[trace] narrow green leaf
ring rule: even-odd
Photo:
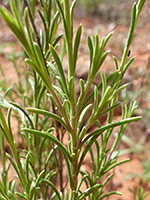
[[[92,169],[94,173],[96,169],[95,160],[92,148],[89,149],[89,150],[91,158],[93,169]],[[99,155],[98,151],[99,153],[98,145],[98,141],[97,144],[95,140],[95,142],[97,153],[97,158],[99,157],[98,153]],[[88,144],[88,141],[87,142]]]
[[[132,116],[134,112],[137,107],[137,102],[133,100],[132,100],[130,104],[130,106],[128,112],[128,117],[131,117]]]
[[[104,43],[104,47],[105,47],[108,41],[114,33],[114,31],[110,32],[105,38]]]
[[[72,89],[74,86],[74,78],[75,77],[71,76],[68,81],[68,86],[70,95],[72,93]],[[73,95],[69,98],[73,99]]]
[[[2,196],[0,196],[0,200],[9,200],[9,199]]]
[[[113,99],[117,94],[130,85],[128,82],[127,84],[125,84],[121,86],[116,90],[114,92],[112,96],[109,100]]]
[[[6,139],[10,145],[12,143],[13,139],[12,133],[10,132],[5,119],[4,115],[2,111],[1,106],[0,107],[0,119],[2,123],[2,125],[0,124],[2,126],[0,126],[4,135],[6,138]]]
[[[27,6],[24,11],[24,17],[26,30],[28,34],[29,42],[32,50],[31,55],[29,52],[25,52],[29,55],[27,56],[33,60],[36,59],[38,60],[36,57],[36,56],[33,43],[35,41],[34,34],[33,36],[32,31],[29,20],[29,12]]]
[[[113,56],[113,58],[115,62],[116,70],[118,70],[119,69],[117,60],[115,56]]]
[[[131,43],[133,37],[134,27],[135,29],[135,25],[136,19],[135,21],[136,17],[136,3],[134,3],[133,6],[132,11],[132,15],[131,24],[128,37],[127,44],[127,46],[128,48]]]
[[[82,193],[82,195],[77,199],[80,200],[84,199],[96,190],[104,186],[101,184],[97,184],[93,186],[93,187],[88,189]]]
[[[121,79],[122,79],[125,73],[133,61],[134,61],[135,57],[134,57],[130,59],[124,68],[124,69],[121,75]]]
[[[97,110],[94,116],[94,120],[97,120],[98,118],[98,117],[102,111],[103,111],[110,100],[109,100],[111,93],[112,95],[112,90],[111,86],[109,86],[107,87],[105,92],[101,98],[101,99],[98,106]]]
[[[14,0],[10,0],[11,10],[12,10],[15,17],[17,21],[20,28],[21,30],[23,26],[23,25],[18,13],[17,4],[15,3],[18,3]]]
[[[128,159],[118,162],[111,166],[107,169],[103,172],[106,173],[115,167],[124,163],[128,162],[130,159]]]
[[[106,90],[107,84],[106,77],[104,73],[105,72],[101,72],[102,82],[102,95],[100,96],[103,96]]]
[[[98,200],[100,200],[104,199],[106,197],[113,195],[122,195],[122,193],[117,191],[113,191],[111,192],[110,192],[103,196]]]
[[[80,95],[77,102],[77,107],[79,103],[82,98],[83,98],[85,89],[85,84],[83,80],[84,79],[80,79]]]
[[[78,130],[78,136],[80,131],[80,130],[83,123],[83,121],[85,117],[85,116],[89,110],[92,106],[92,104],[90,104],[86,106],[82,112],[78,121],[78,126],[77,124]]]
[[[54,48],[60,39],[61,41],[62,36],[63,38],[63,33],[59,35],[57,36],[59,37],[55,37],[57,38],[53,41],[52,45]],[[61,56],[60,55],[60,57],[61,57]]]
[[[55,76],[55,77],[59,76],[60,78],[59,73],[57,69],[54,65],[55,64],[50,63],[52,62],[47,62],[48,65],[51,69]]]
[[[133,35],[136,23],[136,1],[133,5],[132,10],[132,16],[130,28],[127,39],[123,54],[120,67],[120,71],[123,71],[125,63],[129,48],[133,38]]]
[[[30,186],[29,195],[29,199],[32,199],[34,194],[36,190],[35,182],[33,181],[32,181]]]
[[[8,194],[11,199],[12,200],[17,200],[14,195],[10,190],[8,190]]]
[[[54,91],[58,91],[57,92],[58,97],[62,100],[65,100],[64,94],[60,87],[59,87],[55,85],[52,87],[56,90]]]
[[[59,146],[59,147],[62,151],[62,153],[66,155],[69,159],[71,161],[72,159],[68,150],[58,139],[51,134],[47,132],[43,132],[39,131],[26,128],[23,128],[23,131],[29,133],[39,136],[41,136],[50,140],[55,143],[55,144]]]
[[[56,194],[59,200],[61,200],[60,194],[59,193],[57,189],[53,183],[46,179],[43,179],[42,181],[49,185],[54,191]]]
[[[38,44],[34,42],[33,44],[35,49],[35,52],[37,56],[37,58],[39,62],[40,66],[42,69],[40,70],[43,70],[45,76],[47,73],[47,72],[45,68],[45,66],[42,55],[40,48]]]
[[[8,128],[11,136],[12,135],[13,136],[12,132],[10,119],[11,115],[12,107],[9,107],[7,116]]]
[[[48,168],[48,163],[50,159],[54,153],[53,148],[49,153],[44,164],[44,169],[46,174],[47,166]],[[59,147],[55,145],[54,147],[54,151],[55,150]],[[43,175],[45,176],[45,174]],[[45,139],[45,138],[44,137],[44,139]]]
[[[63,111],[64,117],[69,120],[68,118],[69,116],[70,108],[69,110],[70,105],[68,100],[64,100],[62,107]]]
[[[52,89],[52,85],[51,81],[47,75],[47,74],[46,72],[46,77],[42,70],[39,69],[41,68],[39,68],[29,59],[25,59],[25,62],[30,65],[33,69],[33,70],[37,72],[43,81],[48,90],[51,91]]]
[[[52,179],[57,173],[51,170],[46,176],[45,179],[49,180],[53,180]]]
[[[44,26],[45,32],[47,31],[47,28],[45,19],[42,13],[38,8],[37,10],[42,21]]]
[[[65,93],[65,90],[62,80],[60,76],[56,76],[56,78],[65,96],[66,91]]]
[[[87,127],[85,126],[84,125],[80,133],[80,140],[83,138],[87,131]]]
[[[119,102],[115,104],[114,105],[109,107],[102,112],[97,116],[98,119],[107,113],[120,105],[120,102]]]
[[[62,17],[64,28],[66,38],[68,38],[68,33],[67,26],[65,18],[63,9],[61,4],[59,0],[56,0],[56,2],[60,11]]]
[[[136,17],[137,19],[139,15],[142,10],[143,7],[146,1],[147,0],[138,0],[137,7],[137,15]]]
[[[15,162],[12,158],[7,152],[6,155],[12,165],[18,176],[20,181],[21,181],[22,185],[23,185],[21,176],[20,175],[18,167]]]
[[[19,197],[23,199],[28,200],[28,198],[23,194],[18,192],[14,193]]]
[[[52,0],[49,0],[48,3],[48,11],[47,15],[48,27],[50,27],[51,23],[51,19],[52,5]]]
[[[26,161],[25,165],[26,173],[26,178],[28,183],[28,185],[30,180],[29,177],[29,164],[30,154],[32,153],[28,152],[26,156]],[[29,185],[27,186],[29,187]]]
[[[70,132],[71,132],[71,131],[67,125],[60,116],[50,112],[44,110],[33,108],[27,108],[28,111],[31,112],[44,115],[44,116],[48,116],[56,120],[61,123],[64,127],[64,128]]]
[[[78,28],[76,35],[74,46],[73,61],[73,70],[75,74],[76,69],[76,65],[78,56],[78,52],[81,36],[82,31],[82,27],[81,24]]]
[[[65,199],[63,200],[68,200],[69,198],[68,192],[65,190]]]
[[[67,84],[64,72],[62,65],[62,64],[58,55],[54,48],[53,49],[52,45],[50,45],[50,49],[54,58],[58,68],[60,75],[62,79],[63,84],[67,95],[68,97],[68,91]]]
[[[59,112],[60,113],[62,113],[57,104],[56,103],[55,99],[54,99],[53,95],[48,93],[47,95],[54,104],[57,109]],[[47,116],[48,118],[50,117],[48,116]]]
[[[108,183],[111,178],[112,178],[113,174],[110,174],[105,180],[103,183],[104,186]]]
[[[93,46],[91,38],[88,36],[87,39],[88,45],[90,52],[90,66],[91,66],[93,59]]]
[[[60,14],[60,13],[61,12],[57,11],[54,16],[54,18],[52,24],[50,34],[48,43],[49,42],[51,45],[53,41],[56,34],[56,33],[58,26],[58,18]]]
[[[8,188],[11,192],[12,190],[12,193],[14,193],[15,185],[16,185],[16,181],[13,181],[12,178],[9,182]],[[11,165],[11,164],[10,163],[10,165]]]
[[[74,10],[78,0],[73,0],[73,1],[70,7],[70,14],[71,28],[72,32],[71,34],[73,37],[73,19],[74,21],[73,16]]]
[[[97,67],[96,72],[99,70],[105,60],[107,56],[110,51],[111,50],[106,50],[108,51],[105,51],[101,57],[101,58],[98,64],[97,63]]]
[[[36,180],[36,184],[35,182],[36,187],[37,187],[45,172],[45,170],[42,170],[39,174]]]
[[[84,180],[85,179],[86,179],[88,175],[86,175],[82,176],[82,177],[79,181],[77,186],[76,193],[78,193],[81,186]]]
[[[100,52],[99,43],[99,39],[97,34],[94,38],[93,36],[94,49],[93,60],[93,62],[90,68],[88,79],[91,80],[89,79],[94,79],[97,71],[98,71],[99,66],[98,63],[101,57]],[[103,42],[104,44],[104,37],[101,42],[101,47]]]
[[[133,122],[138,120],[142,118],[139,116],[138,117],[134,117],[121,120],[119,122],[115,122],[111,124],[108,124],[90,133],[84,137],[81,144],[80,143],[81,147],[87,140],[93,136],[99,135],[98,136],[103,132],[108,129],[111,128],[118,126],[119,126]]]
[[[33,123],[28,114],[24,109],[17,104],[13,102],[9,103],[11,104],[17,108],[22,111],[29,121],[32,128],[34,129],[34,127]]]

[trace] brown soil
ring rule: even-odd
[[[142,120],[133,124],[129,125],[125,133],[125,135],[131,139],[137,144],[143,136],[147,137],[145,143],[141,145],[143,148],[136,153],[134,151],[129,144],[121,142],[120,149],[128,149],[131,151],[123,156],[119,156],[119,160],[122,160],[126,158],[130,158],[129,162],[119,166],[115,168],[114,175],[112,182],[110,186],[110,190],[118,190],[122,192],[124,196],[118,197],[119,196],[114,196],[109,199],[114,200],[133,200],[133,195],[129,188],[132,188],[137,191],[139,181],[142,184],[146,191],[150,191],[150,179],[148,183],[142,177],[144,173],[144,169],[142,163],[145,160],[150,161],[148,153],[146,153],[150,151],[150,147],[148,137],[149,129],[148,131],[147,126],[143,125],[144,115]],[[111,49],[111,52],[102,68],[102,70],[108,73],[114,70],[114,66],[112,56],[113,55],[120,59],[121,52],[127,36],[128,26],[120,25],[114,22],[109,22],[103,21],[103,19],[99,17],[92,18],[84,17],[85,18],[75,20],[75,31],[81,22],[83,26],[82,45],[80,47],[80,54],[78,63],[77,76],[81,77],[86,74],[89,58],[86,43],[86,39],[87,35],[91,35],[97,33],[101,38],[107,34],[111,31],[115,31],[113,36],[107,46],[108,49]],[[150,11],[150,3],[148,0],[142,12],[141,18],[139,20],[133,40],[130,57],[135,56],[136,58],[130,69],[128,71],[125,77],[125,81],[131,82],[133,90],[139,89],[139,84],[142,78],[141,76],[136,76],[138,68],[145,72],[149,56],[150,56],[150,34],[148,34],[150,31],[149,15]],[[3,67],[5,75],[8,81],[15,82],[17,78],[14,68],[12,67],[12,63],[6,56],[11,50],[15,51],[20,52],[20,48],[19,44],[16,39],[11,32],[7,27],[0,16],[0,63]],[[140,107],[146,105],[148,110],[150,105],[148,101],[144,101]],[[13,47],[8,45],[1,50],[1,46],[10,43],[8,42],[13,42]],[[87,159],[83,167],[85,167],[90,170]],[[15,129],[16,125],[13,125],[13,132],[16,133]],[[146,199],[146,200],[150,200],[150,193]],[[142,85],[142,87],[147,87],[146,85]],[[2,79],[1,74],[0,75],[0,79]],[[17,140],[17,135],[15,136],[16,140]],[[142,115],[142,111],[140,110],[140,111]],[[112,140],[113,142],[113,135]]]

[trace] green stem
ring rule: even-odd
[[[76,172],[77,168],[78,160],[78,152],[76,148],[77,142],[77,119],[75,118],[76,110],[76,103],[75,84],[75,73],[73,69],[73,47],[72,42],[73,38],[72,36],[73,30],[73,26],[71,26],[71,22],[70,9],[69,0],[64,0],[64,12],[66,24],[67,31],[66,34],[67,49],[68,59],[68,79],[69,81],[72,76],[73,78],[70,91],[71,101],[71,125],[73,129],[73,131],[71,135],[71,141],[73,157],[72,160],[72,186],[70,195],[69,199],[72,199],[73,197],[73,191],[75,191],[77,186],[77,177],[78,177]]]

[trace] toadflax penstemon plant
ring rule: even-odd
[[[88,198],[92,200],[102,199],[113,194],[122,194],[115,191],[107,193],[105,187],[111,178],[110,170],[120,164],[127,162],[128,159],[120,162],[116,162],[118,155],[115,150],[127,125],[128,124],[141,118],[140,117],[132,117],[137,104],[132,101],[128,109],[126,105],[121,104],[122,112],[122,120],[113,122],[114,109],[120,104],[117,100],[118,93],[129,85],[127,84],[121,85],[124,74],[135,58],[131,58],[127,63],[127,57],[139,15],[146,0],[141,0],[133,4],[131,24],[120,66],[119,66],[116,57],[114,60],[116,68],[114,72],[107,77],[101,72],[102,81],[97,85],[95,85],[93,91],[89,93],[94,80],[109,52],[105,48],[108,41],[114,33],[112,32],[105,37],[100,42],[97,34],[93,38],[87,37],[90,57],[90,63],[88,76],[86,82],[80,78],[80,95],[78,97],[75,91],[75,76],[82,29],[80,24],[73,39],[73,13],[77,0],[72,1],[70,6],[69,0],[39,0],[39,4],[37,10],[43,24],[43,29],[39,29],[36,22],[36,0],[10,0],[12,14],[4,7],[0,7],[0,12],[2,17],[21,43],[25,57],[25,63],[33,70],[30,82],[32,83],[32,94],[27,101],[26,89],[22,92],[23,106],[20,106],[14,102],[8,103],[7,101],[1,102],[1,106],[8,108],[8,115],[7,120],[0,106],[0,124],[1,144],[2,160],[3,166],[0,184],[0,199],[4,200],[13,199],[13,200],[20,199],[32,200],[39,199],[60,199],[79,200]],[[19,131],[26,146],[20,152],[15,142],[11,127],[10,117],[13,109],[20,114],[23,128]],[[91,172],[83,171],[81,167],[88,153],[91,157],[91,163],[93,167]],[[10,165],[13,167],[18,178],[16,182],[12,180],[6,181]],[[116,126],[120,127],[116,138],[111,148],[108,147],[108,142],[113,131]],[[66,78],[62,62],[65,53],[66,51],[68,62],[68,77]],[[107,116],[107,121],[106,125],[101,125],[99,120],[105,113]],[[4,137],[10,147],[11,153],[9,154],[5,152],[4,141]],[[63,24],[63,33],[57,36],[57,30],[61,20]],[[92,109],[92,113],[86,122],[82,122],[90,109]],[[97,128],[89,133],[88,131],[91,126],[97,122]],[[48,167],[54,158],[56,167]],[[65,133],[68,137],[67,146],[63,139]],[[67,169],[67,183],[64,177],[64,170]],[[94,144],[96,148],[96,158],[92,147]],[[6,158],[10,163],[8,169],[6,166]],[[55,179],[57,172],[59,179]],[[84,184],[88,189],[83,189]],[[58,50],[58,43],[61,44]]]

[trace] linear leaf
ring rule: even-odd
[[[17,192],[14,194],[19,195],[17,196],[23,199],[28,200],[28,199],[24,194]]]
[[[92,193],[96,190],[104,186],[101,184],[97,184],[92,187],[88,189],[84,192],[82,194],[78,199],[79,200],[85,199],[85,197],[86,197]]]
[[[130,159],[128,159],[118,162],[111,166],[107,169],[103,172],[106,173],[115,167],[124,163],[128,162]]]
[[[82,27],[81,24],[78,28],[76,35],[74,47],[73,60],[73,70],[75,74],[77,60],[78,56],[78,52],[81,36],[82,31]]]
[[[34,127],[33,123],[28,114],[24,109],[17,104],[13,102],[9,103],[11,104],[17,108],[22,111],[29,121],[32,128],[34,128]]]
[[[64,128],[70,132],[71,132],[71,131],[67,125],[60,116],[50,112],[44,110],[33,108],[27,108],[28,111],[31,112],[44,115],[44,116],[48,116],[56,120],[61,123],[64,127]]]
[[[85,117],[85,116],[89,110],[92,106],[92,104],[90,104],[86,106],[82,112],[78,121],[78,130],[79,132],[82,126],[83,121]]]
[[[46,179],[43,179],[43,183],[44,182],[50,186],[51,186],[52,190],[53,189],[57,196],[59,200],[61,200],[60,194],[59,193],[57,189],[53,183]]]
[[[50,49],[54,58],[58,68],[60,75],[62,79],[63,84],[67,95],[68,95],[68,91],[66,79],[64,74],[64,70],[63,69],[62,64],[59,57],[57,53],[53,47],[54,46],[50,45]]]
[[[107,125],[100,128],[87,135],[83,138],[82,143],[79,145],[83,145],[85,142],[86,141],[90,138],[95,135],[99,135],[100,134],[106,130],[110,128],[112,128],[118,126],[119,126],[133,122],[138,120],[142,118],[139,116],[138,117],[134,117],[121,120],[119,122],[115,122],[111,124],[107,124]]]
[[[25,128],[23,128],[23,131],[29,133],[36,135],[41,136],[50,140],[55,143],[55,144],[59,146],[59,147],[62,151],[62,153],[66,155],[69,159],[71,161],[72,159],[68,150],[58,139],[51,134],[47,132],[43,132],[36,130]]]
[[[60,13],[58,10],[55,14],[52,24],[49,38],[49,42],[51,45],[56,34],[57,28],[58,26],[57,21],[60,14]]]
[[[112,195],[122,195],[122,193],[117,191],[114,191],[110,192],[103,196],[98,200],[100,200],[104,199],[104,198],[109,196]]]

